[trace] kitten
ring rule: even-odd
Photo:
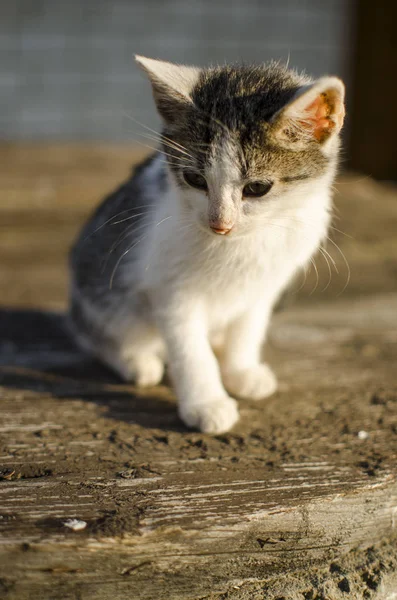
[[[164,124],[159,151],[139,166],[129,180],[103,202],[83,230],[72,251],[71,317],[78,342],[127,380],[132,380],[139,386],[155,386],[163,377],[164,363],[168,363],[179,404],[179,415],[185,424],[213,434],[229,430],[239,419],[236,398],[262,399],[274,393],[278,384],[272,370],[261,359],[261,351],[273,306],[292,277],[305,266],[326,235],[330,219],[332,182],[336,171],[340,131],[344,117],[342,81],[332,76],[313,81],[276,63],[259,66],[230,66],[202,69],[178,65],[139,56],[135,58],[150,79],[157,108]]]

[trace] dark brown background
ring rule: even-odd
[[[366,0],[360,0],[356,4],[352,78],[351,83],[351,97],[349,102],[350,124],[350,135],[348,139],[348,165],[352,168],[380,179],[397,179],[397,120],[395,116],[397,96],[397,35],[396,31],[397,13],[397,4],[386,0],[376,3]]]

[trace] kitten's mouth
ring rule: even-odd
[[[213,232],[219,235],[227,235],[232,231],[232,227],[230,228],[222,228],[210,227]]]

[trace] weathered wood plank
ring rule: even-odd
[[[94,598],[133,592],[135,598],[161,598],[165,582],[171,598],[194,598],[254,579],[258,580],[324,563],[328,557],[385,539],[394,532],[397,505],[396,456],[397,401],[392,364],[396,350],[391,326],[397,299],[389,296],[356,304],[351,320],[346,315],[346,305],[294,309],[277,317],[272,334],[271,360],[277,362],[283,383],[281,392],[265,403],[241,403],[243,419],[233,433],[212,437],[185,431],[176,418],[174,400],[166,385],[144,393],[116,382],[113,376],[83,357],[65,337],[61,317],[46,314],[9,312],[3,314],[5,344],[0,355],[3,417],[0,428],[2,470],[6,477],[0,484],[0,574],[22,596],[32,589],[51,590],[56,579],[63,593],[73,594],[81,586]],[[88,524],[83,532],[69,531],[63,523],[70,518],[82,519]],[[18,348],[19,367],[9,365],[9,340]],[[29,319],[40,324],[41,337],[31,339]],[[361,350],[369,330],[372,352]],[[23,584],[10,575],[10,565],[16,573],[24,572]],[[313,351],[316,355],[316,371],[311,368]],[[367,440],[358,436],[359,430],[367,431]],[[362,318],[371,311],[371,323]]]

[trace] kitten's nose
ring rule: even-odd
[[[227,235],[232,229],[232,227],[226,228],[227,227],[223,228],[212,227],[211,225],[211,229],[216,233],[222,235]]]

